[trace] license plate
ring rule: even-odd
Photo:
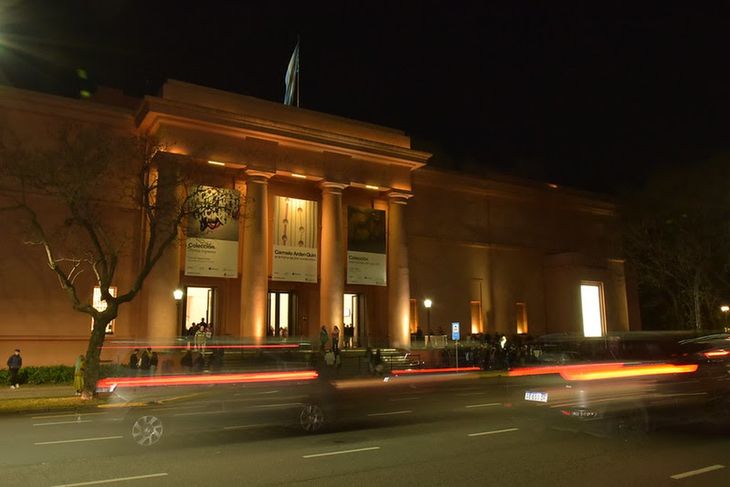
[[[541,402],[546,403],[548,400],[548,393],[542,392],[536,392],[526,391],[525,394],[524,399],[527,401]]]

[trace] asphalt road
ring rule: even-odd
[[[377,410],[364,410],[361,420],[350,421],[327,433],[308,436],[282,426],[216,425],[213,431],[173,435],[157,448],[142,448],[131,444],[123,422],[113,420],[115,413],[106,411],[0,416],[0,486],[11,487],[104,485],[165,486],[293,485],[298,486],[413,485],[590,486],[664,486],[730,486],[730,440],[710,427],[669,427],[632,440],[596,437],[582,433],[555,430],[513,408],[504,407],[509,396],[503,383],[498,388],[469,383],[450,389],[448,394],[426,398],[401,394],[384,398]],[[429,403],[429,414],[419,415],[419,405]]]

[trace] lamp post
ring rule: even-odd
[[[721,305],[720,309],[724,316],[724,322],[725,332],[728,332],[728,314],[730,311],[730,306],[726,305]]]
[[[432,334],[431,327],[430,310],[432,306],[432,300],[428,298],[424,299],[423,304],[426,309],[427,317],[427,333],[429,336]]]
[[[184,290],[178,288],[173,291],[173,296],[176,302],[177,310],[177,321],[179,327],[182,324],[181,315],[181,305],[184,294]],[[184,331],[183,329],[180,329],[180,333]],[[182,327],[184,329],[184,323]]]

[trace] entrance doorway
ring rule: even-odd
[[[191,327],[202,320],[209,324],[213,324],[213,332],[216,329],[218,324],[214,323],[215,318],[216,296],[216,289],[211,287],[194,287],[190,286],[186,288],[185,311],[183,318],[183,333],[187,334]]]
[[[344,293],[343,310],[343,324],[344,326],[343,335],[345,339],[345,347],[359,347],[363,345],[363,338],[365,335],[365,296],[361,294]]]
[[[277,291],[270,291],[268,294],[267,328],[266,335],[272,337],[280,337],[285,338],[293,335],[297,333],[294,326],[296,311],[296,297],[293,292]]]

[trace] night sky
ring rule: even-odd
[[[263,2],[79,0],[30,1],[0,0],[0,81],[14,86],[75,97],[82,85],[118,87],[135,96],[156,92],[166,77],[281,102],[284,72],[298,35],[301,39],[301,107],[402,129],[414,137],[414,147],[436,153],[432,164],[467,171],[498,171],[605,193],[640,183],[650,170],[697,162],[730,149],[730,6],[724,2],[523,2],[515,0],[468,2],[449,1]],[[77,78],[76,68],[85,68],[90,78],[86,83]]]

